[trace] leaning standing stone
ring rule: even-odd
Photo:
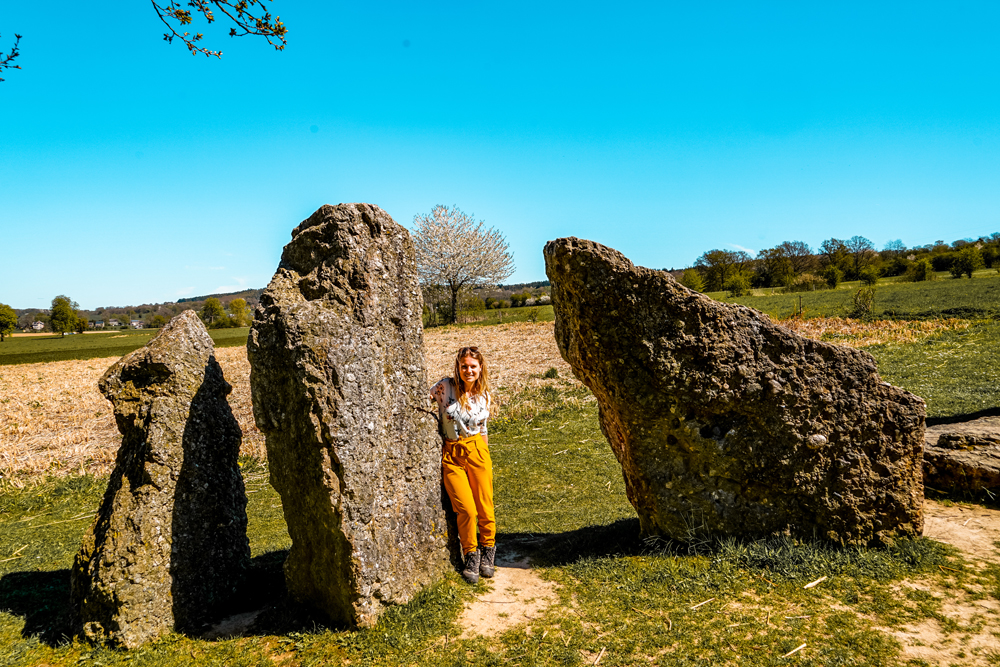
[[[263,294],[248,343],[255,420],[266,437],[271,482],[280,495],[292,545],[284,567],[288,591],[297,599],[323,611],[335,622],[352,626],[373,624],[386,603],[406,603],[421,587],[438,579],[449,566],[447,531],[441,496],[441,445],[427,392],[422,341],[422,301],[412,244],[408,232],[379,208],[365,203],[322,207],[294,230],[273,279]]]
[[[174,317],[145,347],[128,354],[107,371],[98,386],[112,403],[123,442],[95,523],[87,533],[72,570],[72,593],[78,631],[91,641],[131,649],[172,630],[197,630],[233,591],[249,562],[245,489],[237,463],[242,434],[225,397],[232,391],[214,357],[213,341],[193,310]]]
[[[590,241],[567,237],[549,242],[544,249],[547,273],[552,282],[556,337],[562,355],[599,401],[601,427],[623,468],[628,498],[638,513],[642,531],[681,539],[733,535],[758,536],[786,530],[800,537],[818,537],[847,544],[878,544],[922,533],[923,486],[921,465],[925,412],[923,399],[881,381],[873,358],[865,352],[802,338],[752,309],[718,302],[679,285],[668,273],[637,267],[617,251]]]

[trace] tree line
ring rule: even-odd
[[[691,268],[685,269],[679,280],[682,284],[698,291],[728,291],[731,296],[747,295],[751,288],[781,288],[788,291],[807,291],[835,287],[845,280],[874,284],[879,278],[899,276],[912,281],[934,280],[938,272],[950,272],[953,277],[969,276],[980,268],[1000,267],[1000,231],[977,239],[960,239],[949,244],[942,240],[926,245],[909,248],[900,240],[890,241],[879,251],[869,239],[862,236],[854,236],[848,239],[831,238],[824,241],[816,251],[802,241],[788,241],[758,252],[755,257],[742,250],[713,249],[702,254]]]
[[[31,330],[36,321],[43,325],[41,331],[62,334],[81,333],[89,329],[101,328],[111,329],[116,328],[127,329],[132,327],[133,322],[139,322],[143,328],[162,328],[176,315],[187,309],[195,309],[207,327],[213,329],[250,326],[256,301],[250,302],[240,297],[224,302],[215,297],[209,297],[200,303],[176,303],[156,304],[124,308],[99,308],[95,311],[82,310],[76,302],[63,294],[53,298],[50,309],[30,309],[19,312],[8,305],[0,303],[0,343],[16,329]]]

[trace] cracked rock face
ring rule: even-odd
[[[990,416],[963,423],[938,425],[927,430],[924,452],[924,482],[926,487],[948,492],[961,491],[980,493],[987,490],[1000,488],[1000,417]]]
[[[422,303],[413,248],[408,232],[379,208],[365,203],[322,207],[292,231],[292,241],[285,247],[278,270],[261,298],[248,344],[255,419],[266,438],[271,482],[280,495],[292,545],[285,567],[286,583],[292,596],[325,612],[332,621],[350,626],[373,625],[385,605],[406,602],[422,587],[440,578],[449,567],[448,534],[441,494],[441,445],[426,384],[422,338]]]
[[[122,442],[95,524],[88,531],[72,568],[72,596],[78,632],[93,642],[131,649],[172,630],[192,631],[200,628],[237,587],[249,563],[245,489],[237,462],[242,433],[226,399],[231,390],[214,355],[213,341],[193,310],[174,317],[146,346],[123,357],[99,380],[99,389],[112,403]]]
[[[553,286],[556,337],[562,355],[599,401],[601,427],[622,466],[628,498],[637,511],[643,532],[687,540],[709,536],[761,536],[784,530],[805,538],[818,537],[845,544],[875,545],[922,533],[922,459],[925,407],[921,398],[881,381],[873,357],[862,351],[809,340],[777,325],[752,308],[718,302],[681,286],[668,273],[637,267],[617,251],[587,240],[562,238],[545,245],[546,270]]]

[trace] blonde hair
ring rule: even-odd
[[[483,396],[490,402],[490,395],[487,365],[484,357],[476,346],[461,347],[456,357],[453,381],[455,385],[457,401],[467,410],[469,406],[468,395],[477,396]],[[480,375],[473,385],[472,389],[467,392],[465,388],[465,384],[461,377],[461,361],[467,357],[472,357],[479,362],[481,369]]]

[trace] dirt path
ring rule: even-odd
[[[924,511],[925,522],[924,536],[956,547],[968,558],[974,562],[1000,562],[1000,553],[995,545],[1000,539],[1000,511],[976,506],[945,505],[931,500],[925,500]]]
[[[548,607],[557,602],[554,583],[541,579],[525,558],[512,561],[498,561],[494,578],[488,581],[492,588],[490,592],[479,597],[465,608],[458,621],[463,630],[462,637],[471,637],[477,635],[492,637],[520,625],[527,625]]]

